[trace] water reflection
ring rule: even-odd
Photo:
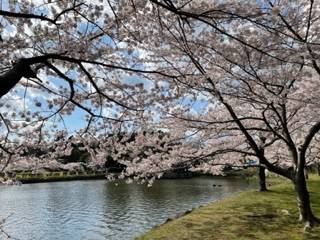
[[[0,187],[0,215],[4,216],[13,213],[4,226],[5,230],[16,239],[27,240],[76,239],[91,240],[114,239],[131,239],[155,225],[162,223],[168,218],[192,208],[229,194],[253,186],[250,183],[238,180],[205,178],[195,178],[191,179],[169,180],[156,181],[150,189],[146,185],[132,184],[128,185],[121,181],[118,185],[101,180],[95,181],[82,181],[47,183],[8,187]],[[218,185],[213,188],[213,184]]]

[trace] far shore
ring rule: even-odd
[[[106,179],[106,171],[87,171],[83,172],[69,171],[53,171],[47,170],[49,171],[40,171],[36,173],[29,171],[18,172],[13,174],[12,179],[23,184],[35,183],[50,182],[66,181],[83,180],[91,180]],[[204,174],[185,172],[187,173],[169,173],[163,176],[161,179],[179,179],[195,177],[200,176],[213,176],[211,175]],[[242,170],[243,171],[239,171],[227,174],[226,176],[214,176],[217,177],[251,177],[255,172]],[[116,172],[112,174],[117,174]]]
[[[33,183],[50,182],[63,181],[84,180],[105,179],[105,172],[92,171],[88,172],[79,172],[57,171],[42,171],[37,173],[33,173],[30,171],[25,171],[27,172],[23,172],[15,173],[13,177],[12,178],[13,180],[24,184]]]

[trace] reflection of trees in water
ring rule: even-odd
[[[156,181],[152,187],[135,183],[127,184],[123,181],[116,186],[114,182],[100,181],[79,181],[48,183],[24,185],[17,188],[1,188],[0,201],[0,211],[3,216],[13,210],[15,214],[8,220],[8,233],[15,237],[22,239],[44,239],[49,235],[54,239],[106,239],[130,239],[134,235],[144,232],[148,228],[163,222],[167,219],[196,206],[200,205],[247,186],[246,181],[234,181],[226,179],[198,178],[191,179],[163,180]],[[213,187],[213,184],[220,184],[222,187]],[[23,223],[21,227],[17,228],[17,223]]]

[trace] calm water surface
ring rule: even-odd
[[[222,198],[227,195],[252,187],[254,184],[241,180],[201,177],[200,178],[169,180],[160,180],[155,182],[151,188],[144,185],[119,183],[118,185],[103,180],[89,181],[77,181],[31,184],[27,184],[20,186],[0,186],[0,218],[11,214],[4,226],[5,231],[10,234],[13,239],[28,240],[100,240],[105,239],[112,240],[131,239],[158,224],[162,223],[168,218],[192,208],[211,201]],[[221,186],[213,187],[213,183]],[[0,240],[4,237],[0,234]]]

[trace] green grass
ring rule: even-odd
[[[315,239],[320,239],[320,226],[313,228],[309,233],[303,233],[303,225],[298,222],[298,212],[295,195],[293,191],[293,185],[288,181],[282,180],[280,184],[272,185],[269,192],[260,192],[253,190],[240,193],[219,201],[214,202],[194,210],[189,214],[156,227],[152,229],[144,235],[136,238],[140,240],[202,240],[213,239],[230,240],[235,239],[239,240],[244,239],[274,240]],[[308,182],[312,205],[316,216],[320,216],[320,177],[312,176]],[[274,181],[279,182],[279,178]]]
[[[50,171],[46,172],[42,172],[33,174],[34,173],[29,172],[25,172],[17,173],[15,177],[15,179],[20,181],[24,183],[40,182],[53,181],[60,181],[71,180],[82,179],[99,178],[103,178],[105,177],[105,173],[101,172],[84,172],[74,173],[66,171]]]

